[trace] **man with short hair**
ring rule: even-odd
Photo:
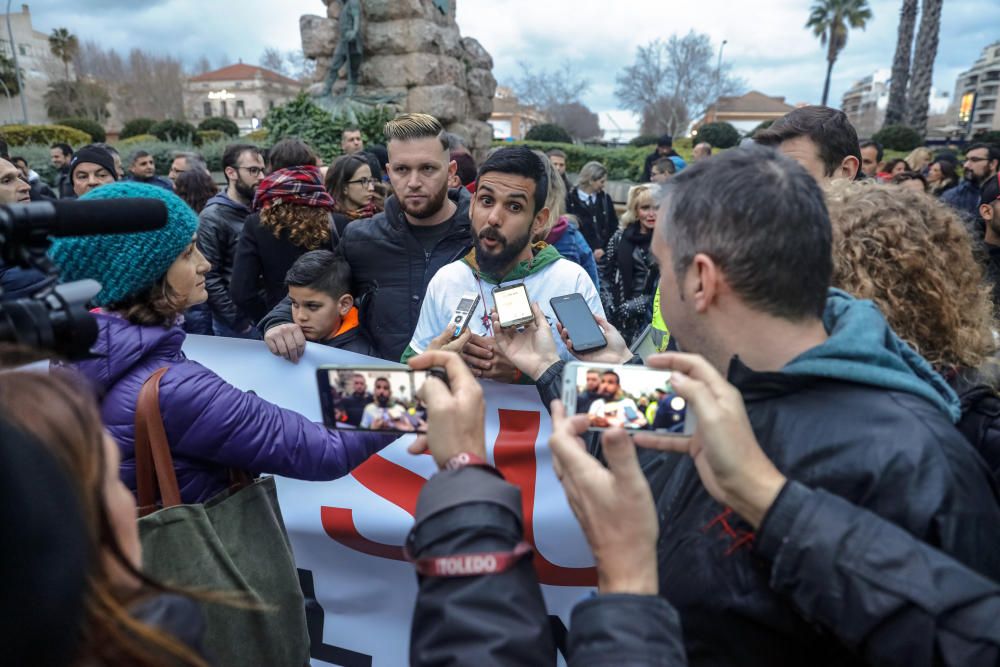
[[[223,154],[223,165],[227,183],[227,189],[209,199],[199,218],[197,241],[199,248],[212,267],[206,275],[207,302],[211,311],[214,335],[244,338],[257,338],[253,323],[234,303],[229,293],[229,289],[236,250],[245,219],[250,213],[257,186],[264,177],[264,162],[258,147],[248,144],[233,144],[226,147]]]
[[[56,194],[46,183],[42,181],[39,174],[32,169],[25,158],[20,156],[13,156],[9,161],[18,169],[21,175],[28,184],[30,188],[30,201],[51,200],[56,199]]]
[[[170,169],[167,177],[175,184],[177,179],[182,173],[195,169],[206,172],[208,171],[206,163],[203,157],[197,153],[189,152],[178,152],[174,154]]]
[[[675,161],[670,157],[663,157],[652,163],[650,181],[653,183],[662,184],[667,182],[677,171],[677,167]]]
[[[656,150],[646,157],[643,171],[641,179],[642,183],[651,182],[652,163],[664,157],[669,157],[679,155],[672,149],[672,136],[665,134],[658,138]]]
[[[73,157],[73,150],[67,143],[53,143],[50,148],[50,152],[51,164],[57,171],[56,181],[53,185],[60,198],[75,198],[76,196],[72,180],[70,177],[70,163]]]
[[[776,121],[769,127],[755,133],[753,140],[759,145],[773,147],[800,163],[820,185],[836,179],[854,180],[858,174],[861,162],[860,149],[856,131],[843,111],[823,106],[806,106],[795,109]]]
[[[602,428],[610,428],[619,427],[627,429],[637,429],[646,426],[647,422],[642,410],[638,407],[633,399],[625,395],[621,387],[619,374],[611,370],[606,370],[602,375],[597,397],[591,404],[587,411],[591,426]]]
[[[567,194],[571,191],[572,185],[566,175],[566,155],[563,150],[556,148],[552,148],[545,153],[556,172],[559,174],[563,181]]]
[[[967,219],[975,220],[981,197],[981,188],[993,177],[997,175],[1000,162],[1000,148],[993,145],[982,143],[974,143],[966,149],[966,158],[963,164],[964,177],[957,187],[952,188],[941,194],[941,200],[961,212]]]
[[[702,161],[711,157],[713,148],[711,144],[707,142],[700,142],[693,147],[692,154],[693,163],[694,162]]]
[[[584,390],[578,394],[576,405],[576,414],[587,414],[591,405],[597,398],[601,380],[601,371],[593,368],[586,371]]]
[[[35,268],[25,268],[7,265],[0,259],[0,299],[7,300],[27,297],[46,287],[54,280]],[[21,204],[30,202],[31,188],[19,169],[13,162],[0,158],[0,205]]]
[[[562,358],[572,358],[555,329],[557,320],[550,304],[551,298],[576,293],[582,294],[595,315],[604,318],[604,311],[594,283],[579,265],[563,258],[554,247],[544,244],[532,245],[531,241],[548,223],[549,211],[545,204],[548,192],[547,168],[542,159],[528,147],[504,147],[492,154],[480,168],[470,213],[473,251],[438,271],[428,284],[418,323],[402,360],[430,349],[435,339],[442,340],[450,329],[455,308],[465,294],[479,294],[481,298],[477,310],[469,315],[466,331],[453,346],[460,343],[464,358],[477,376],[508,382],[520,380],[521,376],[498,351],[493,340],[500,322],[489,315],[494,308],[493,289],[519,283],[526,287],[530,299],[547,317]]]
[[[883,157],[883,147],[877,142],[873,140],[866,140],[861,142],[859,146],[861,159],[861,171],[867,178],[877,178],[878,168],[882,161]]]
[[[392,390],[389,380],[385,377],[377,377],[375,383],[373,401],[364,408],[359,428],[375,430],[389,430],[394,429],[406,431],[416,430],[404,406],[395,401],[392,397]]]
[[[156,175],[156,169],[155,160],[150,152],[140,149],[133,152],[129,157],[129,172],[128,180],[156,186],[173,191],[173,186],[172,181]]]
[[[374,401],[373,395],[367,391],[367,386],[365,377],[359,373],[355,373],[351,379],[351,393],[344,396],[340,402],[340,407],[344,411],[346,419],[346,423],[356,427],[360,425],[366,406]]]
[[[336,252],[347,260],[351,268],[353,291],[362,313],[362,324],[382,358],[398,362],[417,325],[428,283],[441,267],[466,255],[471,247],[469,214],[470,194],[465,188],[448,189],[448,178],[458,168],[450,157],[443,127],[432,115],[408,112],[387,123],[384,131],[388,144],[388,175],[395,194],[385,200],[385,210],[368,219],[348,224]],[[304,350],[305,340],[300,330],[292,321],[288,300],[280,303],[258,324],[271,351],[296,362]]]
[[[74,155],[70,165],[69,173],[75,195],[79,197],[100,186],[117,181],[118,177],[113,157],[108,151],[96,145],[88,145],[78,150]]]
[[[341,142],[341,148],[344,155],[349,155],[358,153],[364,150],[364,144],[360,128],[351,126],[346,128],[342,131]]]

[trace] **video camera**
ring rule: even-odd
[[[81,201],[49,201],[0,206],[0,259],[3,269],[19,268],[37,273],[39,279],[28,297],[6,300],[0,285],[0,343],[9,342],[50,350],[69,359],[86,357],[97,336],[97,323],[87,309],[90,301],[103,287],[93,279],[58,285],[58,270],[46,254],[53,237],[142,232],[162,228],[167,222],[167,208],[161,200],[149,198],[124,199]]]

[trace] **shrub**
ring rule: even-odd
[[[572,139],[568,132],[563,128],[557,125],[550,123],[545,123],[534,126],[530,129],[525,136],[525,141],[542,141],[551,142],[572,143]]]
[[[881,144],[884,148],[889,149],[903,151],[910,151],[922,145],[923,143],[923,138],[915,129],[902,125],[890,125],[877,132],[872,137],[873,140]]]
[[[225,140],[227,136],[222,130],[200,130],[197,131],[194,143],[199,146],[205,144]]]
[[[342,153],[340,146],[340,137],[343,129],[356,124],[361,130],[365,143],[384,143],[383,126],[395,116],[390,108],[379,106],[370,111],[356,114],[356,123],[344,115],[334,116],[314,103],[306,94],[302,93],[294,99],[270,111],[264,121],[264,127],[267,131],[267,140],[272,144],[284,138],[296,137],[306,142],[326,161],[331,161]]]
[[[160,141],[155,135],[149,134],[138,134],[117,142],[116,146],[120,149],[123,148],[130,148],[136,145]]]
[[[978,142],[992,144],[1000,147],[1000,131],[994,130],[991,131],[981,130],[972,137],[972,142]]]
[[[86,133],[91,136],[91,142],[105,142],[107,137],[104,129],[100,124],[93,120],[86,118],[69,118],[57,122],[56,124],[77,129]]]
[[[151,135],[150,129],[156,124],[155,120],[147,118],[136,118],[126,122],[119,134],[119,139],[126,139],[142,135]]]
[[[739,142],[741,137],[739,132],[734,126],[727,122],[717,122],[705,124],[698,129],[696,138],[699,142],[704,141],[712,145],[713,147],[722,149],[733,147]]]
[[[195,127],[189,123],[179,120],[167,119],[156,123],[150,128],[149,133],[154,135],[162,141],[187,142],[193,141],[196,133]]]
[[[210,117],[201,121],[197,128],[199,132],[210,131],[216,131],[221,132],[224,136],[235,137],[239,136],[239,127],[233,120],[223,117]]]
[[[0,126],[0,137],[10,146],[22,146],[28,144],[44,144],[48,146],[54,143],[66,143],[76,147],[91,143],[90,134],[71,127],[56,125],[15,125]]]
[[[659,139],[656,135],[646,134],[640,134],[628,142],[628,145],[634,147],[642,147],[655,145]]]
[[[249,142],[260,146],[268,145],[270,133],[266,128],[260,128],[245,135],[244,139]]]

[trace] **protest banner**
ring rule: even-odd
[[[307,604],[314,665],[383,666],[407,664],[410,627],[417,588],[413,566],[403,559],[402,544],[412,525],[417,496],[422,485],[437,469],[429,456],[411,456],[405,449],[414,436],[404,436],[354,470],[349,476],[330,482],[306,482],[277,477],[279,500],[306,594],[315,601]],[[485,381],[487,456],[522,493],[526,539],[535,546],[534,562],[557,637],[568,627],[570,610],[597,583],[592,557],[552,469],[547,442],[551,421],[533,386],[500,385]],[[311,343],[297,365],[270,354],[263,342],[189,335],[183,349],[188,357],[209,367],[232,384],[317,421],[322,418],[314,371],[323,364],[399,365]]]

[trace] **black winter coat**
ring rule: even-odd
[[[962,416],[957,426],[984,460],[996,479],[1000,484],[1000,396],[992,383],[975,371],[965,371],[950,378],[949,383],[958,395],[961,402]]]
[[[212,267],[206,275],[207,302],[214,318],[224,323],[227,327],[239,331],[246,329],[251,323],[246,313],[240,309],[230,296],[230,289],[237,246],[249,210],[244,207],[238,207],[223,193],[211,198],[199,216],[197,245]]]
[[[448,197],[457,204],[451,230],[430,252],[426,252],[409,227],[395,197],[386,199],[384,211],[369,219],[358,220],[346,227],[337,252],[349,262],[352,275],[352,291],[361,312],[361,323],[381,358],[398,362],[412,337],[418,320],[427,285],[438,269],[465,256],[472,247],[468,212],[472,197],[464,187],[449,190]],[[290,303],[285,298],[257,325],[262,333],[274,326],[292,321]]]
[[[287,296],[285,277],[294,262],[310,249],[291,243],[287,229],[283,230],[277,238],[268,227],[261,224],[259,213],[253,213],[246,218],[238,243],[232,273],[230,293],[234,302],[255,322],[265,317],[267,313]],[[316,249],[335,250],[339,238],[331,218],[329,243]]]
[[[574,215],[578,221],[580,230],[588,244],[592,250],[604,249],[611,237],[619,227],[619,222],[613,201],[607,193],[602,191],[597,194],[593,205],[586,204],[580,200],[576,186],[567,195],[567,213]]]
[[[631,281],[626,278],[621,269],[624,235],[630,230],[618,229],[608,242],[605,255],[599,264],[601,298],[609,321],[622,335],[627,344],[631,345],[652,319],[652,304],[659,277],[658,265],[652,254],[648,241],[645,245],[633,245],[629,264],[632,272]]]

